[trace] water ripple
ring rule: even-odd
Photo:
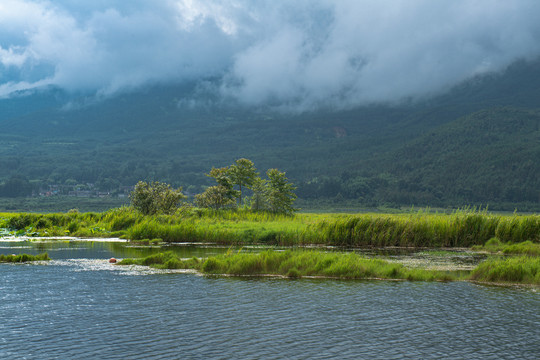
[[[267,279],[263,278],[213,278],[153,270],[143,267],[118,267],[102,259],[52,260],[47,266],[0,266],[0,358],[13,359],[249,359],[257,358],[278,359],[536,359],[539,352],[540,296],[533,291],[488,287],[465,283],[430,283]]]

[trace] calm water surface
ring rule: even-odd
[[[0,243],[0,253],[36,253],[46,250],[54,260],[45,265],[27,264],[0,264],[0,359],[334,359],[538,359],[540,352],[540,294],[534,290],[480,286],[467,283],[444,283],[261,279],[243,278],[213,278],[190,274],[160,272],[138,267],[121,267],[108,264],[108,257],[137,256],[148,249],[126,248],[124,244],[83,243],[39,244],[25,242]],[[224,252],[228,249],[192,249],[184,247],[176,250],[187,255]]]

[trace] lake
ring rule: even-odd
[[[125,243],[0,241],[0,253],[37,253],[47,251],[53,260],[45,264],[0,264],[0,358],[7,359],[348,359],[537,359],[540,352],[540,295],[535,289],[482,286],[464,282],[444,283],[378,281],[348,281],[299,279],[208,277],[190,273],[159,271],[141,267],[124,267],[108,264],[109,257],[144,256],[157,249],[127,247]],[[175,249],[187,257],[225,252],[228,248],[182,246]]]

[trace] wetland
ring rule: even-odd
[[[540,350],[536,337],[540,320],[540,297],[538,293],[538,216],[500,215],[471,213],[439,214],[298,214],[292,217],[236,212],[210,212],[194,210],[168,216],[141,216],[125,208],[102,213],[1,214],[0,253],[12,256],[47,254],[50,260],[0,264],[0,315],[5,320],[0,326],[0,357],[30,359],[82,358],[136,359],[187,358],[369,358],[378,359],[401,358],[534,359]],[[108,262],[113,257],[130,265],[116,265]]]

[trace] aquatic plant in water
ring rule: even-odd
[[[482,251],[486,251],[492,253],[498,253],[515,255],[519,255],[540,256],[540,243],[534,243],[529,240],[523,242],[517,243],[505,243],[501,242],[497,237],[492,238],[482,246],[474,246],[472,250]]]
[[[174,253],[170,252],[155,254],[142,259],[124,259],[118,264],[123,265],[135,264],[152,266],[157,268],[194,269],[206,274],[254,276],[267,275],[278,275],[292,278],[309,277],[320,277],[350,279],[395,279],[429,281],[439,280],[446,281],[456,279],[450,273],[429,270],[415,269],[409,269],[400,264],[390,263],[383,260],[366,258],[354,253],[327,253],[318,251],[300,250],[277,251],[268,250],[260,253],[251,253],[231,252],[201,260],[194,259],[184,260],[179,259]]]
[[[518,256],[517,257],[503,258],[491,258],[480,264],[472,272],[470,278],[472,280],[487,282],[494,282],[499,283],[503,282],[512,283],[520,283],[540,285],[540,257]]]
[[[8,255],[0,254],[0,262],[17,263],[29,262],[34,261],[46,261],[50,260],[47,253],[41,253],[43,254],[34,255],[24,254],[14,255],[16,254]]]

